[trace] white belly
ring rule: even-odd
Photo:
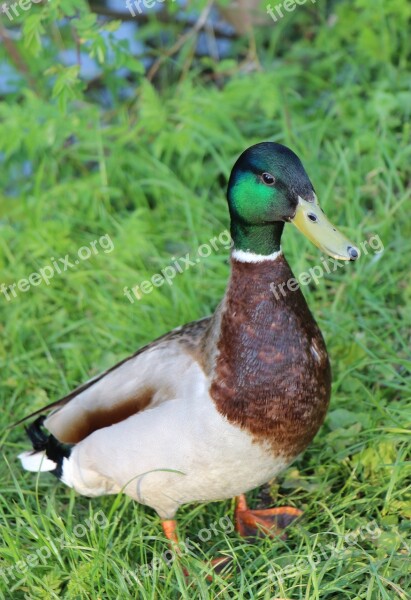
[[[63,472],[63,480],[84,495],[98,495],[123,491],[134,499],[155,509],[162,518],[172,518],[180,505],[188,502],[221,500],[243,493],[266,482],[286,467],[290,461],[281,456],[274,456],[271,449],[265,449],[253,440],[249,434],[232,425],[217,410],[206,388],[206,381],[195,373],[195,386],[186,388],[182,398],[167,401],[159,406],[139,413],[116,425],[97,431],[76,446]]]

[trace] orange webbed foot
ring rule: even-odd
[[[301,510],[288,506],[257,510],[252,510],[248,508],[245,497],[245,495],[237,496],[235,513],[236,529],[239,534],[244,537],[261,537],[265,535],[272,537],[280,537],[285,540],[286,535],[284,531],[292,522],[303,514]]]

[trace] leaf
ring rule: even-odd
[[[23,35],[24,47],[34,56],[38,56],[42,48],[42,40],[41,36],[46,32],[42,22],[43,18],[41,13],[37,13],[33,12],[26,16],[23,23]]]
[[[330,412],[327,417],[327,423],[332,430],[349,427],[354,424],[360,423],[364,427],[366,428],[370,426],[372,420],[370,416],[365,413],[351,411],[341,408]]]
[[[59,65],[48,72],[53,73],[58,73],[53,88],[52,97],[58,99],[60,108],[62,112],[65,112],[68,102],[75,99],[80,99],[82,96],[82,90],[84,86],[83,82],[79,78],[79,73],[80,69],[77,65],[66,67]]]

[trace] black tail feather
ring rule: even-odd
[[[32,445],[35,452],[45,451],[47,457],[58,465],[55,470],[51,471],[56,477],[61,478],[62,472],[62,467],[63,459],[69,457],[71,453],[71,447],[58,441],[52,434],[47,434],[43,428],[43,424],[46,418],[46,415],[41,415],[29,426],[25,428]]]

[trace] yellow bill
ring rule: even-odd
[[[291,222],[312,242],[324,252],[336,259],[345,260],[355,260],[359,257],[360,253],[358,249],[349,239],[336,229],[330,221],[326,217],[319,204],[314,194],[314,200],[309,202],[300,197],[295,215]]]

